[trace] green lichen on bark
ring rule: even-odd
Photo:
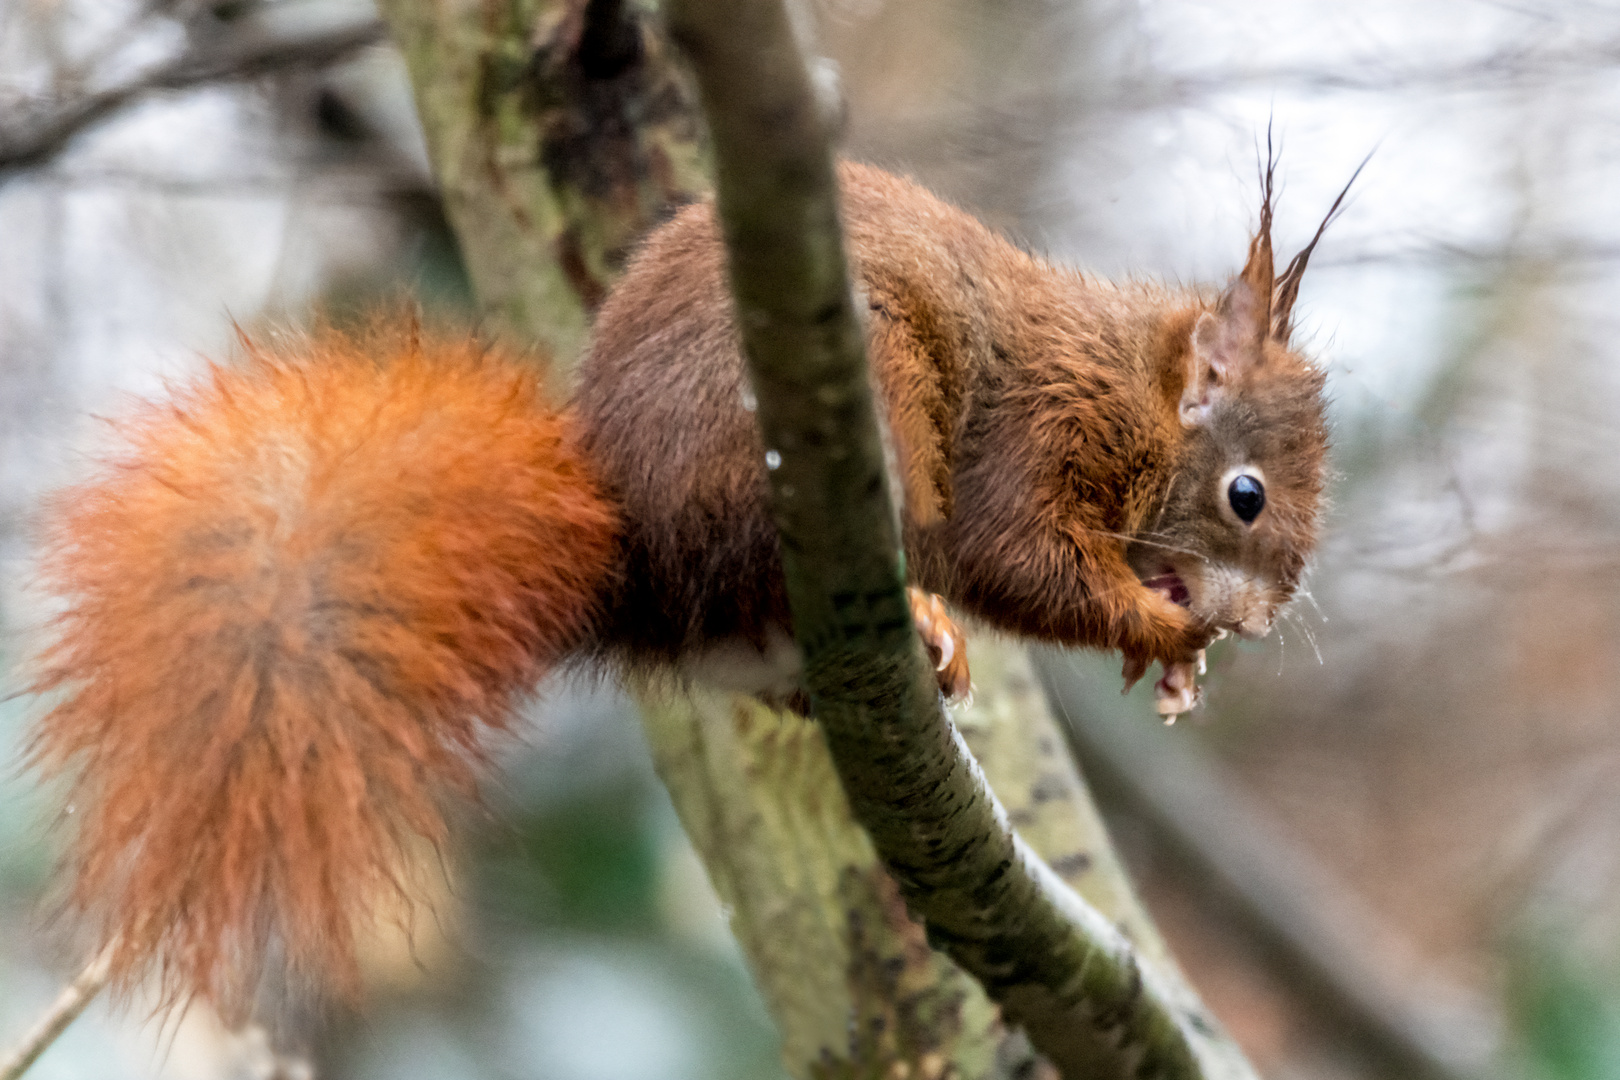
[[[492,324],[520,341],[544,343],[566,368],[584,343],[592,311],[614,281],[635,241],[671,209],[707,191],[705,143],[685,76],[668,54],[647,10],[625,0],[383,0],[380,5],[406,58],[434,169],[483,311]]]
[[[1165,942],[1135,894],[1069,746],[1065,732],[1053,716],[1037,673],[1023,645],[986,633],[970,642],[975,691],[970,705],[953,713],[954,722],[1007,812],[1008,821],[1059,877],[1119,930],[1144,960],[1169,972],[1177,971]]]
[[[999,1077],[997,1062],[1032,1065],[1028,1050],[1008,1033],[981,988],[946,958],[927,947],[923,931],[907,914],[869,839],[850,814],[819,725],[791,712],[773,710],[750,698],[697,689],[689,693],[650,693],[644,696],[646,728],[659,774],[729,916],[729,923],[783,1038],[782,1061],[790,1075],[808,1080],[896,1076]]]

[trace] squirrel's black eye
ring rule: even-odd
[[[1242,474],[1233,479],[1228,489],[1228,499],[1234,513],[1245,523],[1252,523],[1262,511],[1266,501],[1264,487],[1258,479],[1250,475]]]

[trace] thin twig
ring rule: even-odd
[[[385,31],[381,21],[371,18],[314,32],[266,36],[185,51],[114,86],[61,101],[29,100],[8,103],[0,113],[0,180],[7,172],[38,166],[62,151],[75,136],[152,92],[179,90],[206,84],[241,81],[283,71],[327,66],[383,39]]]
[[[107,944],[62,993],[12,1051],[0,1060],[0,1080],[18,1080],[84,1010],[108,982],[118,944],[116,940]]]

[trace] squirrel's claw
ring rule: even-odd
[[[967,659],[965,635],[958,624],[948,616],[942,597],[914,588],[907,588],[914,622],[936,671],[940,690],[952,704],[965,700],[972,689]]]

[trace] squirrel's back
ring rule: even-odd
[[[539,372],[464,337],[424,337],[409,323],[354,336],[331,330],[243,345],[244,357],[121,425],[126,449],[94,480],[58,496],[47,525],[45,583],[68,601],[35,686],[61,695],[37,728],[33,753],[49,769],[76,763],[73,902],[120,944],[114,971],[129,979],[155,957],[168,995],[201,992],[231,1012],[244,1006],[272,942],[294,973],[343,991],[355,988],[354,923],[395,880],[399,842],[411,832],[441,840],[440,796],[471,786],[490,731],[510,726],[516,701],[586,632],[612,564],[617,517],[574,448],[567,421],[541,401]]]
[[[633,664],[683,661],[718,643],[742,642],[768,652],[790,622],[764,464],[766,454],[755,424],[726,273],[725,248],[712,201],[690,205],[648,237],[599,312],[574,405],[583,447],[625,513],[624,572],[604,617],[601,640],[610,657]],[[1033,268],[1033,261],[968,214],[911,182],[873,167],[845,161],[838,166],[848,253],[868,312],[868,348],[882,404],[900,450],[919,459],[903,462],[908,509],[919,516],[948,489],[950,462],[937,454],[922,462],[922,449],[951,444],[969,378],[962,365],[992,352],[986,311],[1002,303],[1010,268]]]

